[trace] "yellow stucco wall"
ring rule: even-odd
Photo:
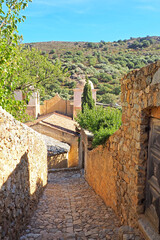
[[[40,106],[40,115],[44,115],[49,113],[56,112],[56,111],[60,113],[68,116],[73,117],[73,106],[69,100],[67,100],[61,99],[59,95],[57,94],[56,96],[49,100],[45,100],[43,104],[43,105]]]
[[[55,127],[50,126],[47,124],[41,122],[37,124],[32,126],[31,127],[38,132],[54,138],[58,140],[69,144],[70,145],[70,149],[68,157],[68,167],[76,167],[79,165],[78,152],[78,135],[63,131],[59,129],[53,128]]]

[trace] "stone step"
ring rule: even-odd
[[[60,172],[64,172],[67,171],[65,172],[70,171],[77,171],[82,170],[82,169],[78,167],[75,167],[71,168],[66,168],[52,169],[48,169],[48,173]]]
[[[155,230],[149,221],[145,216],[146,215],[142,215],[138,222],[139,223],[139,227],[142,232],[144,235],[146,240],[160,240],[160,236],[159,234],[155,232]]]

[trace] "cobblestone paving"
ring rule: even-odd
[[[90,240],[95,239],[111,239],[115,240],[118,239],[118,232],[119,222],[117,218],[111,208],[105,206],[105,205],[101,198],[92,190],[84,179],[81,171],[75,171],[71,172],[65,172],[49,173],[49,182],[39,203],[38,207],[33,216],[27,228],[19,240],[27,240],[25,239],[34,240],[58,240],[73,239],[80,240],[86,239]]]

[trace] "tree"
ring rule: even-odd
[[[52,97],[54,96],[56,92],[61,93],[58,91],[66,90],[67,93],[67,90],[62,88],[59,83],[64,83],[65,80],[68,76],[67,69],[64,70],[61,65],[61,62],[57,60],[53,65],[53,61],[49,59],[47,55],[41,55],[41,51],[38,50],[34,48],[27,48],[22,46],[18,51],[17,55],[19,55],[18,60],[19,58],[19,68],[17,72],[17,89],[20,89],[25,95],[28,94],[30,95],[31,91],[34,90],[38,89],[41,95],[42,100],[45,94],[46,95]]]
[[[21,38],[18,34],[17,27],[18,22],[24,21],[25,16],[20,16],[20,11],[26,9],[28,2],[31,2],[31,0],[1,0],[0,3],[0,105],[9,112],[16,117],[20,116],[24,111],[24,102],[16,101],[14,97],[14,90],[16,89],[17,77],[16,75],[18,67],[16,51]]]
[[[84,111],[84,107],[87,106],[88,106],[89,109],[93,109],[95,105],[94,99],[92,97],[92,93],[91,86],[89,82],[87,75],[86,77],[86,83],[84,87],[82,101],[82,112]]]
[[[20,37],[17,30],[17,22],[23,21],[26,18],[23,16],[19,18],[20,10],[24,9],[27,5],[28,0],[9,0],[7,1],[3,1],[0,4],[0,12],[2,21],[0,21],[1,30],[0,33],[0,53],[1,51],[0,60],[0,105],[10,113],[16,118],[22,121],[24,121],[28,119],[27,115],[25,114],[26,102],[29,98],[33,90],[38,89],[43,95],[46,89],[46,94],[54,89],[56,90],[55,86],[60,79],[63,82],[67,74],[66,74],[61,65],[61,61],[56,60],[53,65],[53,61],[48,59],[48,56],[37,50],[36,49],[27,47],[20,44]],[[21,90],[24,94],[26,96],[26,100],[18,101],[15,100],[14,93],[17,89]],[[3,11],[2,8],[5,5],[9,11]]]
[[[39,89],[44,88],[46,84],[52,84],[58,79],[62,78],[62,82],[66,75],[62,68],[61,63],[60,61],[56,61],[53,65],[53,61],[48,59],[48,56],[44,55],[41,55],[41,51],[38,50],[34,48],[30,49],[31,48],[20,48],[17,54],[18,56],[19,54],[19,68],[17,72],[17,87],[26,93],[30,87],[41,90]]]
[[[147,40],[143,40],[142,43],[143,44],[142,47],[149,47],[150,45],[150,41]]]

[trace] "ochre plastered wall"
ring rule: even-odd
[[[78,166],[78,138],[79,138],[77,134],[75,134],[65,131],[55,128],[54,127],[49,125],[42,122],[39,122],[39,123],[32,126],[31,127],[38,132],[43,134],[54,138],[58,140],[69,144],[70,146],[70,150],[68,154],[68,167],[74,167]]]
[[[73,117],[73,107],[72,103],[68,100],[61,99],[59,95],[57,94],[56,96],[49,100],[45,100],[43,104],[44,105],[40,105],[40,115],[44,115],[49,113],[58,112],[62,114],[66,115],[70,117]]]
[[[133,71],[124,77],[121,81],[122,120],[122,126],[115,134],[108,139],[104,146],[100,146],[91,151],[88,151],[85,171],[86,173],[85,177],[88,182],[94,189],[104,200],[109,205],[113,208],[120,217],[122,222],[131,225],[136,225],[140,214],[144,213],[145,201],[145,191],[147,166],[148,144],[149,125],[150,117],[159,117],[160,95],[160,62],[157,62],[141,69]]]

